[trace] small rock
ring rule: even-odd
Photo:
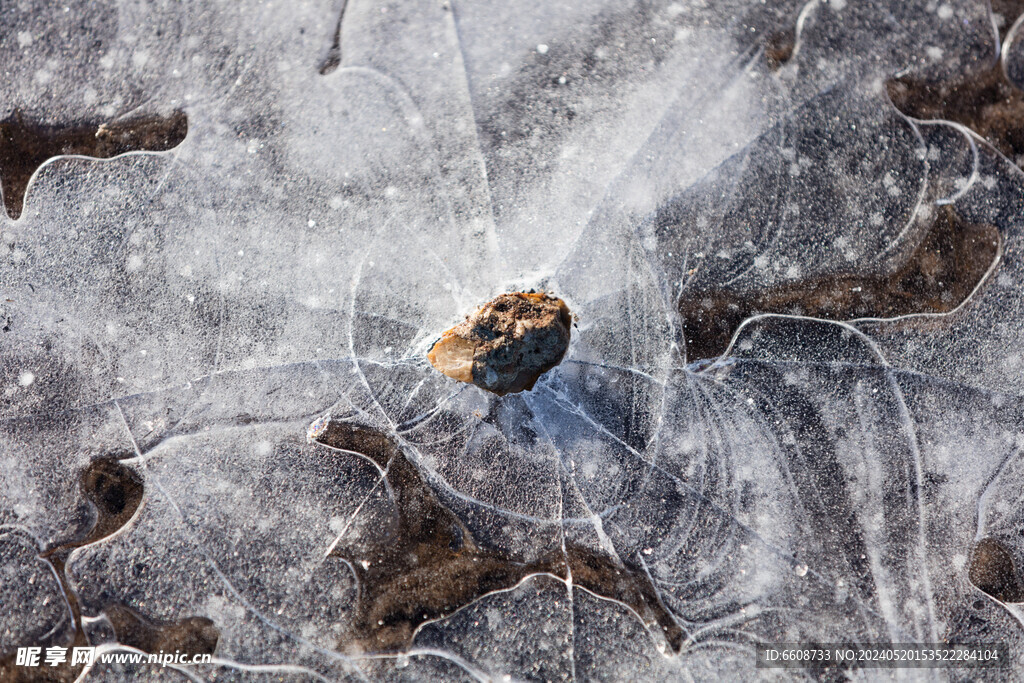
[[[499,395],[532,389],[539,376],[559,363],[567,350],[570,339],[571,314],[563,300],[545,294],[515,292],[498,296],[484,305],[461,323],[445,332],[428,353],[428,359],[437,370],[456,380],[472,384]]]

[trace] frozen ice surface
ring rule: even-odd
[[[757,642],[1008,642],[1017,667],[1024,664],[1024,511],[1024,323],[1021,169],[960,123],[911,119],[892,105],[885,84],[894,74],[929,84],[990,69],[1000,57],[1009,84],[1024,83],[1020,25],[1004,25],[1005,45],[985,2],[619,2],[105,2],[70,4],[16,0],[0,5],[3,122],[51,129],[187,115],[188,136],[174,149],[97,159],[56,151],[32,175],[19,219],[0,219],[0,673],[9,673],[15,647],[89,642],[107,651],[207,644],[214,663],[179,669],[193,679],[752,679]],[[450,380],[428,366],[425,353],[440,333],[498,293],[552,290],[580,317],[567,357],[529,392],[499,398]],[[716,320],[692,317],[722,301],[746,303],[714,353],[700,351]],[[129,680],[155,671],[103,665],[64,672],[72,679]]]

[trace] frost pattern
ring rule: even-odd
[[[56,572],[41,558],[64,547],[64,581],[81,610],[83,633],[106,649],[132,647],[114,615],[124,607],[161,624],[208,618],[219,632],[213,665],[186,670],[203,680],[255,676],[384,679],[462,678],[585,679],[754,677],[753,647],[761,641],[1007,641],[1020,657],[1020,607],[982,592],[969,581],[974,543],[993,538],[1019,563],[1022,551],[1021,362],[1020,170],[960,125],[908,119],[886,99],[884,80],[894,73],[947,78],[999,53],[990,13],[978,2],[808,3],[503,3],[364,3],[311,3],[97,3],[87,12],[28,1],[6,10],[0,50],[12,73],[1,85],[7,111],[57,124],[186,111],[190,133],[177,149],[104,160],[57,156],[35,173],[20,220],[2,220],[0,292],[9,330],[1,333],[0,556],[4,566],[2,652],[24,643],[70,643],[76,628]],[[422,625],[402,653],[348,647],[361,589],[358,556],[399,528],[400,498],[381,466],[362,454],[307,441],[309,425],[328,420],[360,425],[390,439],[477,547],[523,565],[583,547],[649,583],[680,634],[678,642],[622,601],[588,588],[568,570],[537,572]],[[826,322],[790,310],[748,319],[721,358],[691,357],[683,334],[680,303],[719,286],[754,291],[843,272],[891,273],[915,250],[941,206],[1000,230],[999,267],[974,295],[948,315]],[[494,398],[433,372],[424,354],[440,332],[501,291],[548,288],[564,298],[581,319],[565,361],[527,393]],[[146,492],[127,524],[101,538],[86,538],[102,515],[83,493],[79,473],[101,458],[116,458],[140,477]],[[793,30],[792,56],[778,64],[764,58],[768,37]],[[1010,80],[1019,85],[1018,26],[1001,50]],[[139,672],[96,667],[86,677],[124,679]],[[319,74],[337,36],[339,67]]]

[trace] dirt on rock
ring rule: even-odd
[[[430,363],[442,373],[459,381],[470,383],[490,392],[500,395],[532,389],[539,376],[552,368],[562,360],[570,341],[571,314],[563,300],[543,293],[515,292],[501,295],[486,303],[463,322],[445,332],[428,353]]]

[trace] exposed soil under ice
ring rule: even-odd
[[[8,215],[15,220],[21,215],[25,196],[31,177],[43,163],[54,157],[70,155],[79,155],[101,159],[107,159],[132,151],[166,151],[180,144],[187,134],[187,116],[179,111],[166,117],[152,116],[98,123],[84,121],[67,124],[33,121],[16,111],[0,123],[0,186]]]

